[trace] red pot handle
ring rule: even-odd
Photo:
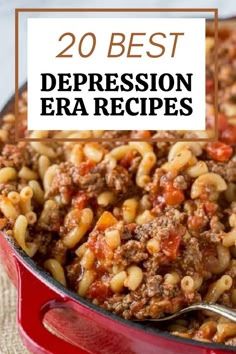
[[[66,297],[50,288],[40,280],[31,272],[17,259],[16,261],[18,270],[18,318],[20,333],[23,341],[30,351],[35,354],[88,354],[88,352],[50,333],[44,326],[42,321],[45,314],[49,309],[53,307],[53,302],[62,303],[66,302]]]

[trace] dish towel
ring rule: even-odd
[[[9,280],[2,266],[0,264],[0,354],[30,354],[24,347],[18,334],[18,331],[16,317],[16,303],[17,295],[16,290]]]

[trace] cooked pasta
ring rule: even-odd
[[[14,180],[17,178],[17,172],[15,168],[9,167],[4,167],[0,169],[0,183],[5,183],[9,181]]]
[[[1,196],[0,199],[0,209],[3,215],[7,218],[13,220],[15,220],[19,214],[18,210],[16,208],[12,202],[8,197],[5,197]]]
[[[45,261],[44,264],[45,269],[49,271],[55,279],[63,285],[66,286],[66,281],[63,267],[61,265],[57,260],[53,259],[49,259]]]
[[[39,178],[38,177],[38,174],[34,171],[25,166],[23,166],[20,170],[18,174],[18,175],[20,178],[25,179],[29,181],[35,179]]]
[[[223,275],[223,276],[210,286],[205,298],[206,301],[211,303],[212,302],[216,302],[223,293],[228,290],[232,287],[233,282],[232,278],[228,275]]]
[[[80,219],[78,220],[78,224],[67,234],[63,237],[63,242],[66,247],[71,248],[75,247],[76,243],[77,245],[89,229],[91,227],[93,218],[93,213],[91,209],[87,208],[81,211]]]
[[[16,220],[14,226],[13,233],[14,237],[22,249],[31,257],[35,256],[34,255],[37,251],[37,244],[33,242],[27,242],[27,230],[28,222],[26,217],[22,215],[19,215]]]

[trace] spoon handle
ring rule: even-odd
[[[198,304],[190,306],[189,308],[193,307],[191,306],[195,307],[196,311],[198,309],[207,310],[217,314],[234,322],[236,322],[236,311],[223,305],[216,304],[212,304],[202,303],[203,304]]]

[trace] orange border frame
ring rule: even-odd
[[[16,8],[15,11],[15,115],[16,119],[15,140],[18,141],[50,141],[48,142],[56,141],[94,141],[98,142],[109,141],[139,141],[160,142],[165,141],[169,142],[174,141],[214,141],[218,139],[218,9],[216,8]],[[136,12],[140,13],[157,12],[190,12],[209,13],[213,13],[214,17],[214,38],[215,42],[214,59],[215,63],[214,68],[214,104],[215,122],[214,137],[207,139],[202,138],[194,139],[167,139],[163,138],[153,139],[152,138],[146,139],[132,139],[124,137],[108,139],[97,138],[81,139],[59,138],[38,139],[28,138],[21,138],[18,134],[19,123],[18,119],[19,85],[19,14],[23,12],[82,12],[80,13],[89,12],[101,13],[114,12],[118,13],[127,12]]]

